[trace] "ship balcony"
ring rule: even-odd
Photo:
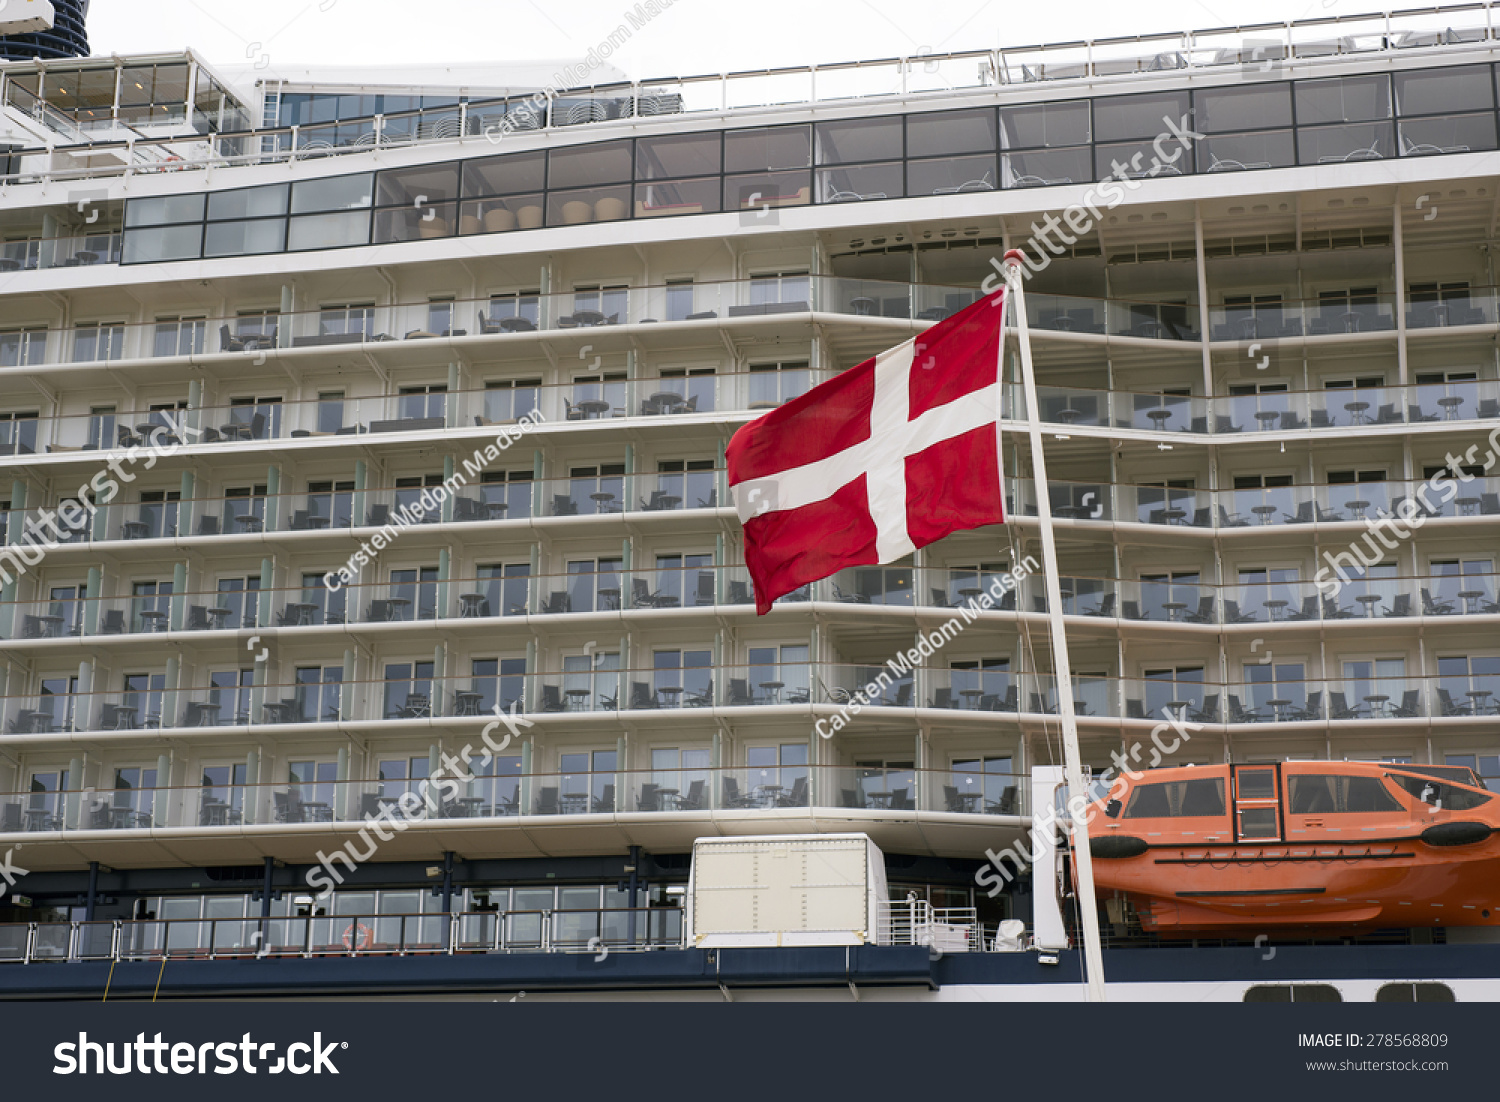
[[[126,690],[70,691],[65,679],[48,691],[0,697],[7,745],[42,747],[88,734],[92,743],[144,744],[173,729],[220,745],[247,738],[299,739],[336,738],[351,724],[383,738],[436,732],[453,742],[466,737],[481,754],[483,728],[496,733],[500,713],[524,716],[539,730],[588,736],[619,727],[684,732],[721,717],[786,725],[798,723],[829,738],[848,726],[924,723],[957,732],[994,730],[998,720],[1027,729],[1058,715],[1056,679],[1045,671],[815,662],[713,664],[710,650],[655,650],[650,667],[620,669],[617,653],[568,659],[561,670],[527,673],[525,659],[475,660],[476,671],[464,676],[436,676],[433,662],[387,662],[382,679],[347,678],[338,662],[298,665],[295,680],[251,684],[239,671],[202,676],[196,684],[169,685],[166,672],[131,675]],[[1106,734],[1137,721],[1157,724],[1173,717],[1207,725],[1358,724],[1381,726],[1409,720],[1423,727],[1491,724],[1500,711],[1500,668],[1493,659],[1479,659],[1464,672],[1417,676],[1357,669],[1319,678],[1300,661],[1260,664],[1247,657],[1243,677],[1159,678],[1075,676],[1073,707],[1080,724]]]
[[[85,588],[72,597],[0,603],[0,634],[16,646],[46,654],[82,637],[135,650],[146,643],[212,642],[256,628],[311,645],[355,630],[393,640],[440,624],[457,639],[485,636],[500,619],[534,635],[614,624],[715,623],[724,615],[748,616],[754,601],[753,585],[743,564],[681,563],[682,556],[666,556],[671,563],[628,569],[620,559],[589,559],[562,572],[533,574],[523,563],[479,573],[405,570],[389,581],[326,584],[327,573],[305,574],[301,585],[246,590],[227,583],[213,590],[169,591],[95,598]],[[1487,628],[1500,612],[1500,575],[1454,571],[1399,577],[1391,566],[1366,568],[1351,556],[1337,562],[1320,581],[1297,579],[1291,570],[1259,572],[1235,582],[1215,584],[1184,575],[1123,579],[1069,575],[1059,578],[1062,611],[1073,631],[1146,633],[1268,629],[1289,635],[1322,630],[1362,633],[1377,620],[1383,633],[1417,632],[1437,621]],[[971,611],[1035,619],[1050,611],[1044,580],[1034,575],[1012,576],[969,568],[895,566],[850,568],[778,598],[777,607],[856,624],[925,625],[947,619],[989,590],[993,608]],[[1008,580],[997,600],[992,592],[1001,577]]]

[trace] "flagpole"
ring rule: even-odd
[[[1021,269],[1022,255],[1014,249],[1005,254],[1008,296],[1013,297],[1040,530],[1052,652],[1054,661],[1059,715],[1061,721],[1066,775],[1070,798],[1087,791],[1084,786],[1074,704],[1071,669],[1062,611],[1062,602],[1040,416],[1033,369]],[[1105,983],[1088,828],[1084,820],[1073,821],[1073,856],[1078,884],[1078,900],[1083,932],[1087,997],[1090,1002],[1105,1002]],[[1004,380],[1003,361],[1000,366],[1000,383]],[[1034,824],[1039,808],[1031,808]]]

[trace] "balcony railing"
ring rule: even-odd
[[[239,632],[246,629],[343,627],[354,624],[390,624],[700,610],[747,611],[754,601],[753,586],[744,565],[659,566],[633,569],[592,560],[563,572],[534,574],[525,566],[503,567],[481,576],[463,574],[341,584],[330,590],[319,573],[311,584],[261,589],[234,588],[94,598],[86,595],[0,604],[0,638],[41,641],[76,637],[141,636],[182,632]],[[1500,574],[1466,572],[1412,576],[1366,575],[1360,561],[1331,551],[1335,565],[1320,564],[1318,579],[1253,575],[1222,584],[1169,576],[1128,579],[1061,576],[1063,614],[1124,622],[1221,626],[1256,624],[1285,626],[1351,621],[1500,615]],[[957,567],[854,567],[778,599],[783,608],[813,601],[898,608],[957,609],[986,591],[1001,576]],[[1045,585],[1028,575],[993,604],[996,611],[1036,615],[1048,612]]]
[[[601,946],[614,953],[684,948],[682,912],[678,907],[456,912],[452,914],[348,914],[293,917],[107,921],[0,924],[0,963],[55,963],[78,961],[190,960],[384,956],[424,954],[597,952]]]
[[[893,669],[887,666],[794,662],[711,665],[706,651],[656,652],[657,666],[621,670],[610,654],[558,671],[505,670],[436,677],[420,663],[387,663],[386,678],[345,678],[341,660],[327,660],[299,679],[257,684],[213,680],[207,672],[170,686],[163,671],[134,689],[12,694],[0,698],[4,732],[15,739],[45,743],[60,735],[236,726],[251,729],[299,724],[336,730],[349,723],[457,727],[481,726],[499,711],[585,722],[623,712],[650,713],[667,723],[673,714],[766,709],[803,717],[809,727],[831,736],[827,722],[842,713],[844,725],[854,720],[849,705],[859,703],[864,712],[913,715],[921,708],[962,716],[978,712],[1034,716],[1057,714],[1056,679],[1050,674],[994,666]],[[1479,718],[1500,715],[1500,676],[1478,670],[1470,676],[1380,677],[1385,688],[1372,691],[1358,676],[1310,676],[1304,663],[1252,669],[1248,662],[1243,683],[1234,679],[1169,686],[1165,698],[1148,678],[1074,677],[1075,710],[1083,720],[1162,719],[1164,705],[1188,704],[1207,723],[1404,718]],[[1297,707],[1249,716],[1252,701],[1271,702],[1259,677],[1293,681],[1283,702]],[[1375,693],[1384,693],[1388,706],[1372,707]],[[1231,706],[1235,699],[1246,708],[1243,720]],[[1224,712],[1209,707],[1206,694],[1212,694]],[[1342,694],[1348,708],[1334,707],[1335,694]],[[1318,696],[1321,708],[1300,703]]]
[[[475,753],[465,780],[455,767],[432,779],[332,781],[13,793],[0,793],[0,834],[293,825],[319,823],[363,824],[369,818],[391,817],[399,821],[508,819],[525,816],[582,816],[667,815],[716,812],[773,812],[814,808],[983,815],[1025,815],[1026,776],[954,766],[946,771],[794,765],[729,768],[670,768],[521,774],[519,756],[496,756],[487,764]]]

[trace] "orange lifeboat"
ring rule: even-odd
[[[1500,803],[1469,768],[1376,763],[1307,761],[1266,764],[1173,767],[1136,774],[1092,809],[1090,846],[1098,895],[1117,893],[1133,903],[1145,930],[1163,935],[1261,933],[1290,927],[1373,928],[1500,925]]]

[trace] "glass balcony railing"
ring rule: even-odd
[[[47,793],[0,793],[0,834],[262,826],[302,823],[358,823],[380,816],[418,820],[506,819],[521,816],[618,815],[772,811],[816,807],[987,815],[1026,815],[1026,775],[986,770],[986,762],[961,763],[942,770],[790,765],[759,767],[656,769],[520,773],[519,756],[500,756],[484,766],[476,754],[465,780],[455,770],[436,780],[358,780],[66,791]]]
[[[40,642],[81,637],[142,636],[263,629],[298,629],[529,617],[678,613],[712,609],[747,612],[754,602],[753,586],[744,565],[680,564],[674,555],[670,564],[628,569],[614,560],[581,560],[562,572],[533,574],[526,563],[440,577],[435,569],[376,582],[324,585],[324,574],[307,574],[302,585],[260,588],[229,579],[213,590],[173,593],[167,584],[150,584],[151,592],[96,598],[75,587],[67,596],[0,604],[0,638]],[[1064,576],[1059,579],[1064,615],[1146,623],[1202,625],[1286,624],[1421,617],[1464,617],[1500,615],[1500,575],[1466,570],[1411,577],[1368,573],[1352,555],[1335,556],[1319,580],[1296,578],[1294,570],[1256,570],[1223,584],[1210,583],[1187,571],[1128,579]],[[958,609],[991,589],[1003,574],[963,567],[855,567],[781,598],[779,606],[811,601],[901,608]],[[1041,616],[1049,610],[1043,580],[1029,575],[1007,589],[993,605],[994,612]],[[759,682],[746,673],[747,686],[729,690],[738,703],[763,703]],[[674,704],[708,703],[703,686],[687,686]],[[779,695],[782,702],[808,702],[805,678]],[[851,675],[846,690],[865,684],[862,675]]]

